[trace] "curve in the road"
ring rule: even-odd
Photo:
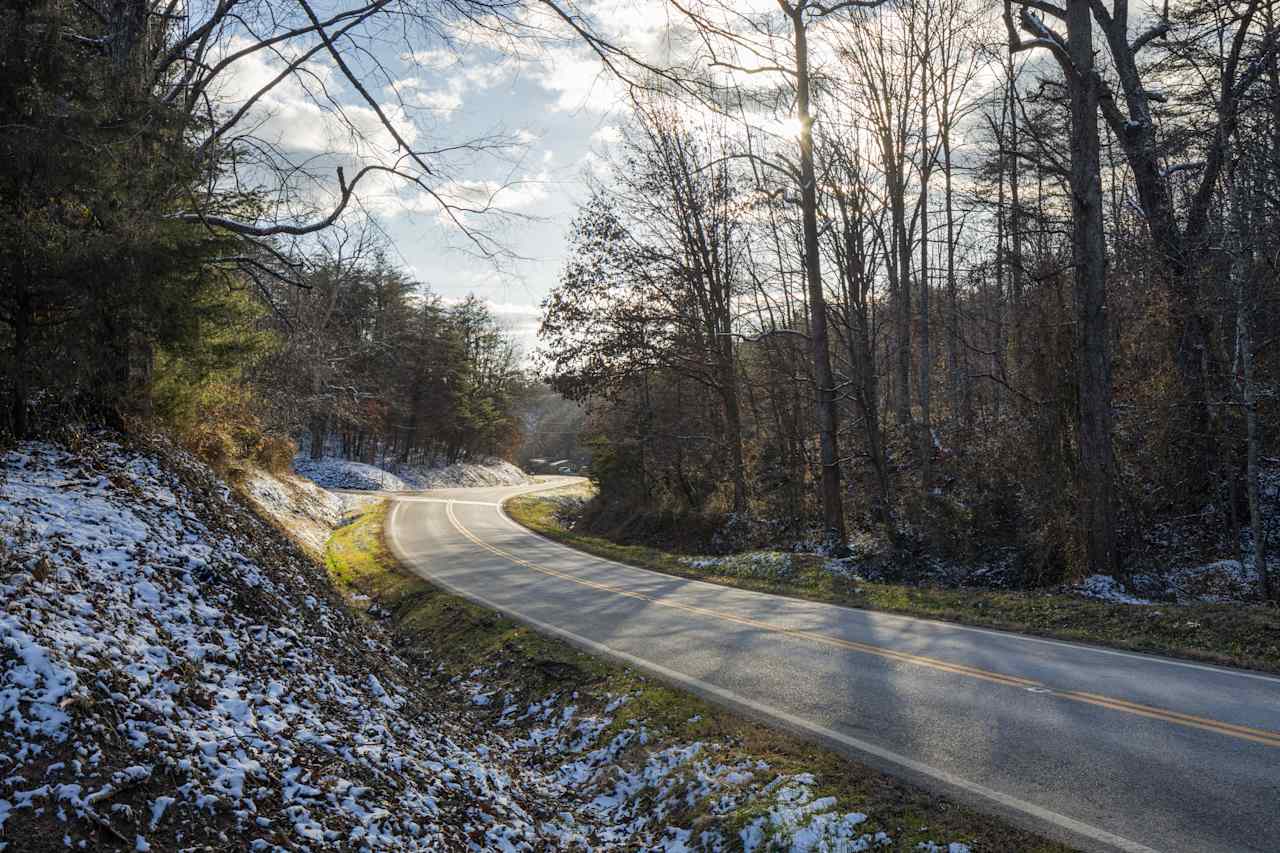
[[[830,645],[992,682],[1044,692],[1058,698],[1089,703],[1126,713],[1130,713],[1253,741],[1280,748],[1280,733],[1228,723],[1080,691],[1054,690],[1039,681],[956,664],[924,656],[899,652],[887,647],[871,645],[784,627],[711,609],[691,606],[629,591],[609,584],[580,579],[570,574],[531,562],[481,540],[458,520],[452,509],[453,505],[466,502],[446,501],[446,513],[450,522],[459,532],[480,547],[517,565],[567,581],[614,594],[638,598],[652,603],[755,628],[763,631],[787,635],[811,642]]]
[[[499,507],[505,498],[556,485],[529,488],[448,490],[399,498],[388,518],[388,541],[404,564],[450,590],[581,646],[632,664],[727,704],[808,734],[970,802],[979,801],[1053,836],[1090,848],[1148,853],[1157,850],[1275,851],[1279,816],[1280,679],[1266,675],[802,601],[679,579],[585,555],[517,526]],[[998,695],[951,681],[956,679],[1018,692]],[[1214,802],[1205,803],[1206,778],[1222,785]],[[1167,726],[1199,733],[1170,740]],[[966,740],[991,742],[986,753],[965,746]],[[685,632],[698,638],[692,645],[672,640]],[[984,731],[981,721],[989,715],[998,728]],[[861,715],[841,706],[851,696]],[[1201,784],[1177,785],[1179,775]],[[1054,699],[1069,700],[1062,706],[1042,705]],[[1162,773],[1167,785],[1149,784]]]

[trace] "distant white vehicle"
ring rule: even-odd
[[[566,466],[561,466],[558,470],[560,474],[572,474],[573,470],[572,466]]]

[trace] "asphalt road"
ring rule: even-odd
[[[734,708],[821,740],[857,759],[1086,850],[1280,852],[1280,677],[771,596],[686,580],[610,562],[559,545],[517,526],[498,506],[506,498],[552,485],[439,490],[398,498],[388,518],[388,540],[399,558],[418,575],[593,651],[624,661]]]

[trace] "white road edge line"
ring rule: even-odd
[[[962,624],[814,601],[719,585],[695,579],[681,578],[579,551],[595,560],[629,570],[644,572],[661,577],[674,577],[688,583],[711,589],[728,590],[753,595],[780,598],[793,604],[835,608],[867,615],[874,618],[902,623],[927,623],[949,629],[1023,642],[1076,650],[1115,657],[1279,684],[1280,678],[1262,673],[1179,660],[1154,654],[1128,652],[1080,643],[1075,643],[1031,636],[1008,631],[991,630]],[[530,494],[527,492],[511,496],[496,504],[499,515],[513,528],[557,547],[577,550],[540,534],[515,521],[506,513],[503,504],[508,500]]]
[[[520,613],[477,594],[456,587],[446,581],[433,577],[431,581],[452,593],[495,611],[506,614],[536,629],[562,638],[577,646],[654,673],[671,682],[687,686],[702,694],[717,697],[730,704],[751,709],[762,716],[780,721],[791,727],[843,745],[999,804],[1004,807],[1025,814],[1082,837],[1110,846],[1123,853],[1160,853],[1157,850],[1015,797],[983,786],[863,740],[833,730],[769,705],[754,700],[686,674],[678,672]],[[388,539],[397,558],[404,560],[409,556],[400,544],[395,522],[401,503],[396,502],[388,517]]]
[[[402,502],[411,503],[437,503],[446,504],[451,503],[463,505],[498,507],[498,503],[494,502],[459,500],[444,498],[436,498],[412,496],[406,496],[404,497],[396,497],[390,499],[398,503]]]

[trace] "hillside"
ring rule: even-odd
[[[30,441],[3,455],[0,491],[0,695],[0,763],[0,850],[107,849],[395,850],[688,849],[866,849],[893,843],[883,832],[863,833],[866,814],[838,809],[835,799],[818,795],[812,775],[772,773],[764,760],[721,763],[714,742],[652,743],[644,719],[626,719],[626,694],[597,711],[579,711],[576,697],[555,693],[527,702],[483,684],[484,673],[444,682],[399,657],[384,626],[348,610],[315,560],[246,508],[234,490],[189,456],[164,445],[128,446],[108,438],[81,438],[75,448]],[[318,524],[342,510],[332,497],[285,480],[264,488],[262,474],[254,491],[284,505],[296,491],[306,499],[292,510]],[[696,833],[684,820],[700,814]]]
[[[486,458],[476,462],[462,462],[436,467],[413,466],[394,464],[385,467],[333,457],[314,460],[300,456],[294,460],[294,469],[297,474],[325,488],[364,490],[405,491],[438,488],[507,485],[529,482],[528,476],[518,467],[501,459]]]

